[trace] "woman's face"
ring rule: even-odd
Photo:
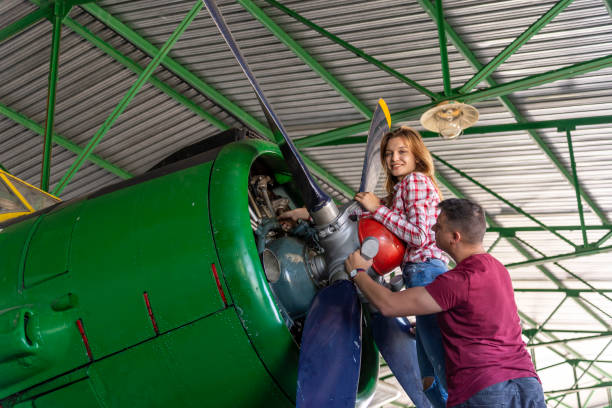
[[[416,167],[416,160],[411,148],[409,141],[401,137],[394,137],[389,139],[384,154],[385,164],[393,176],[400,179],[414,171]]]

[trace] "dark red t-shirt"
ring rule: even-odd
[[[524,377],[538,377],[521,336],[521,328],[510,277],[505,267],[490,254],[474,254],[463,260],[453,269],[437,277],[426,289],[444,311],[437,314],[446,354],[446,367],[448,390],[447,406],[453,406],[464,402],[477,392],[489,386],[506,380]]]

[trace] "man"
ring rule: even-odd
[[[345,266],[354,282],[375,307],[385,316],[400,316],[438,313],[438,319],[446,355],[448,394],[447,407],[546,407],[540,382],[521,336],[521,328],[509,273],[502,264],[485,251],[482,244],[486,226],[483,208],[477,204],[465,199],[446,199],[437,206],[441,211],[434,228],[437,246],[454,258],[457,267],[439,276],[430,284],[424,287],[414,287],[398,292],[393,292],[374,282],[364,271],[373,263],[364,259],[358,249],[346,259]]]

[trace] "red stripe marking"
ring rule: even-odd
[[[225,306],[227,307],[227,303],[226,298],[224,294],[223,289],[220,282],[216,268],[215,263],[211,264],[213,273],[215,278],[218,290],[223,301]]]
[[[147,291],[143,293],[146,304],[149,316],[151,320],[154,330],[156,334],[159,334],[159,330],[154,316],[152,310],[149,300]]]
[[[93,356],[89,345],[87,336],[86,336],[81,318],[75,322],[77,323],[78,329],[81,335],[84,344],[86,348],[87,354],[90,360],[93,361]]]

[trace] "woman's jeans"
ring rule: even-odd
[[[498,407],[513,408],[546,408],[542,387],[538,380],[533,377],[525,377],[505,381],[492,385],[478,392],[463,403],[454,406],[453,408]]]
[[[447,392],[445,362],[445,355],[440,331],[435,314],[416,316],[416,343],[419,366],[422,378],[433,377],[435,382],[424,392],[435,408],[446,408]],[[439,275],[447,271],[446,263],[438,259],[431,259],[421,263],[407,263],[402,270],[405,284],[408,288],[428,285]]]

